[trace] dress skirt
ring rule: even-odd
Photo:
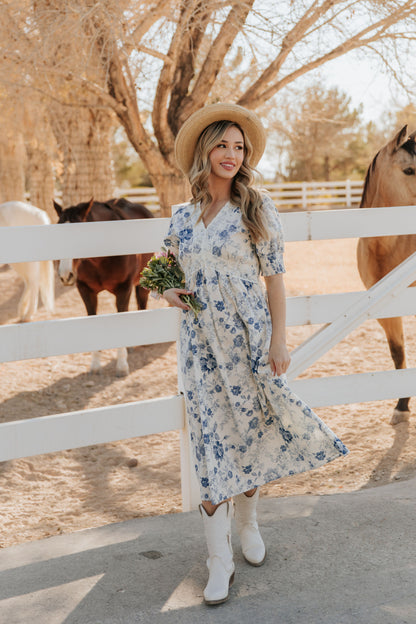
[[[228,202],[206,228],[203,223],[198,205],[184,204],[173,214],[165,244],[177,256],[185,275],[187,289],[192,290],[203,307],[196,319],[191,311],[182,312],[180,344],[180,363],[185,393],[186,408],[195,465],[202,498],[216,504],[230,497],[276,479],[314,469],[348,453],[347,448],[314,412],[290,390],[285,376],[273,377],[267,360],[271,335],[271,321],[265,287],[260,277],[284,272],[282,230],[278,214],[271,199],[265,196],[263,202],[264,218],[270,232],[270,239],[254,245],[242,221],[240,208]]]

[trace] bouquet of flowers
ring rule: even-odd
[[[154,255],[148,263],[141,273],[140,286],[150,290],[155,291],[161,296],[165,290],[171,288],[185,288],[185,281],[184,274],[174,254],[170,251],[162,247],[162,252]],[[195,317],[202,308],[201,304],[191,295],[180,295],[180,299],[190,307],[194,313]]]

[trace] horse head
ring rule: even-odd
[[[58,216],[58,223],[76,223],[85,222],[94,204],[94,200],[93,198],[88,202],[84,202],[64,209],[55,201],[53,201],[53,204]]]
[[[58,224],[65,223],[80,223],[86,221],[94,203],[94,199],[92,197],[89,202],[80,203],[80,204],[63,209],[57,202],[53,202],[55,210],[59,218],[58,220]],[[58,275],[62,283],[69,286],[73,285],[76,281],[77,273],[77,265],[80,261],[70,258],[60,260],[58,268]]]
[[[407,124],[395,136],[391,141],[381,148],[368,169],[361,203],[361,207],[377,207],[397,205],[416,205],[416,131],[409,135],[407,133]]]

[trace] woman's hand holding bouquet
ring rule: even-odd
[[[192,309],[196,318],[198,313],[202,308],[201,304],[195,298],[192,292],[185,289],[185,276],[174,254],[169,250],[162,248],[162,252],[153,256],[141,273],[140,284],[143,287],[156,292],[160,295],[165,295],[166,300],[172,305],[176,305],[184,309]]]

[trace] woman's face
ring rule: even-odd
[[[209,159],[211,164],[211,176],[223,179],[232,179],[238,172],[243,162],[244,156],[244,138],[242,132],[235,126],[230,126],[225,132],[221,140],[216,147],[213,148],[209,155]]]

